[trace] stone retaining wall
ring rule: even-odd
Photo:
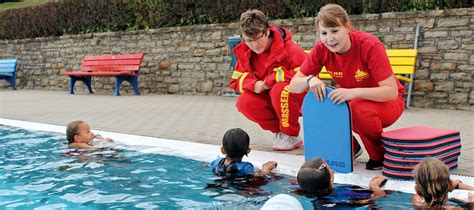
[[[61,74],[71,69],[79,69],[84,55],[145,53],[139,84],[141,93],[211,95],[221,95],[223,76],[229,68],[230,59],[226,44],[227,37],[238,33],[238,24],[231,23],[155,29],[129,32],[115,32],[16,40],[0,41],[0,59],[13,58],[19,59],[17,85],[19,89],[68,90],[69,79]],[[474,57],[473,53],[474,49],[473,35],[474,27],[474,8],[418,12],[371,14],[350,16],[356,29],[371,32],[380,38],[388,48],[412,48],[415,35],[415,27],[418,23],[421,27],[418,46],[419,50],[419,61],[416,68],[413,98],[413,106],[435,108],[473,110],[474,98],[473,85]],[[317,37],[314,25],[314,18],[275,20],[271,22],[290,28],[294,34],[294,40],[306,49],[310,49],[314,44]],[[93,78],[93,87],[96,92],[113,95],[115,78]],[[121,92],[125,95],[132,94],[132,87],[125,82]],[[76,86],[76,92],[85,92],[85,86],[79,82]],[[1,80],[0,86],[7,86],[5,80]]]

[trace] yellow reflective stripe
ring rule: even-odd
[[[275,68],[274,70],[276,73],[276,77],[275,75],[276,82],[280,82],[284,81],[284,72],[282,68],[280,67],[282,66]]]
[[[297,67],[293,69],[295,72],[299,71],[301,67]]]
[[[242,85],[243,87],[243,82],[245,78],[248,74],[248,72],[245,73],[244,72],[240,78],[239,83],[239,89],[240,93],[244,93],[244,91]]]
[[[243,73],[238,71],[233,71],[232,77],[230,78],[234,79],[238,79]]]

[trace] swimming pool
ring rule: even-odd
[[[408,208],[411,194],[396,192],[385,198],[372,200],[366,198],[370,193],[363,189],[349,185],[337,185],[334,196],[315,199],[297,195],[292,192],[297,188],[290,176],[280,175],[261,181],[232,183],[220,180],[212,175],[204,162],[146,152],[152,150],[148,147],[134,147],[132,151],[127,147],[120,146],[113,149],[104,149],[80,155],[73,155],[65,144],[65,134],[39,131],[30,131],[15,127],[1,125],[0,133],[0,208],[165,208],[221,208],[225,209],[258,208],[271,196],[280,193],[286,193],[297,197],[305,208],[312,208],[313,205],[327,207],[338,205],[372,207],[376,206]]]

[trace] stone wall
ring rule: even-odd
[[[0,59],[11,58],[19,58],[17,85],[19,89],[42,89],[67,91],[69,82],[68,77],[61,75],[70,69],[79,69],[84,55],[145,53],[139,83],[141,93],[211,95],[221,95],[224,74],[228,71],[230,59],[226,44],[227,37],[236,34],[239,26],[235,23],[166,28],[128,32],[115,32],[4,41],[0,41]],[[473,85],[474,57],[473,52],[474,8],[418,12],[371,14],[351,16],[356,29],[371,32],[380,38],[388,48],[412,48],[415,37],[415,27],[418,23],[421,27],[418,47],[420,51],[416,68],[413,98],[413,106],[418,107],[473,110],[474,98]],[[314,18],[275,20],[271,22],[290,28],[294,34],[294,40],[306,49],[310,49],[318,38],[314,26]],[[113,95],[114,85],[114,77],[107,78],[94,78],[93,87],[96,92]],[[121,92],[125,95],[132,94],[132,87],[125,82]],[[76,92],[85,92],[85,86],[79,82],[76,86]],[[7,86],[3,79],[0,86]]]

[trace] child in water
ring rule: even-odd
[[[249,135],[243,130],[239,128],[234,128],[227,131],[224,135],[222,143],[221,152],[227,157],[223,158],[219,158],[211,162],[210,166],[213,173],[219,176],[227,178],[238,178],[256,175],[264,175],[269,173],[273,169],[278,165],[275,161],[269,161],[262,165],[262,170],[256,173],[253,165],[249,162],[242,161],[243,156],[249,154],[251,150],[249,147],[249,141],[250,143]]]
[[[90,129],[89,124],[85,121],[80,120],[71,122],[67,125],[66,132],[69,147],[79,149],[88,149],[101,147],[98,145],[108,142],[112,142],[113,140],[109,138],[104,138],[99,135],[95,135]]]

